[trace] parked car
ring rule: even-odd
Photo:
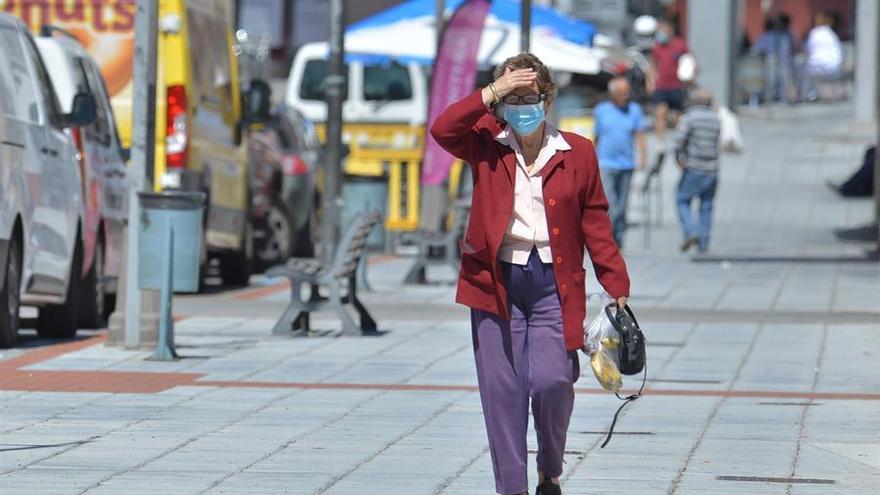
[[[91,95],[80,93],[73,98],[70,112],[63,112],[45,66],[33,39],[22,22],[7,14],[0,14],[0,276],[0,347],[15,345],[20,322],[19,309],[22,304],[39,306],[37,329],[40,336],[70,338],[77,332],[79,283],[83,265],[83,217],[82,184],[76,147],[65,128],[89,125],[95,118],[95,101]]]
[[[83,291],[79,295],[79,326],[85,328],[99,328],[104,327],[113,308],[123,252],[123,227],[126,216],[127,192],[126,172],[127,150],[123,150],[116,129],[116,124],[105,85],[98,67],[79,42],[71,35],[58,28],[46,27],[42,36],[34,38],[58,97],[62,113],[70,113],[76,93],[86,93],[92,95],[96,103],[96,120],[88,126],[70,128],[69,132],[77,148],[82,182],[84,216],[83,235]]]
[[[285,260],[289,257],[310,257],[314,255],[314,233],[318,203],[316,189],[316,178],[321,157],[321,148],[313,125],[299,111],[282,104],[271,114],[271,120],[259,129],[252,131],[249,137],[249,149],[252,198],[252,216],[255,228],[255,254],[260,267],[267,267]]]
[[[155,112],[157,124],[153,177],[155,189],[199,191],[207,194],[202,262],[203,273],[208,267],[209,257],[219,258],[222,279],[227,283],[236,285],[248,282],[253,258],[253,239],[247,171],[246,121],[258,120],[243,113],[238,64],[233,47],[234,38],[232,29],[234,8],[232,0],[164,0],[159,3],[159,48]],[[115,22],[106,22],[107,2],[75,2],[76,8],[71,8],[71,0],[43,0],[37,4],[13,2],[9,10],[21,14],[35,31],[45,24],[57,25],[74,34],[98,64],[110,91],[123,145],[128,145],[132,132],[131,112],[133,95],[131,79],[134,49],[134,6],[132,2],[114,2]]]

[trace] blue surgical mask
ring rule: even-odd
[[[504,119],[510,125],[514,132],[522,136],[531,134],[539,128],[545,117],[544,107],[543,103],[539,103],[528,105],[505,105],[504,114]]]
[[[655,35],[655,39],[659,44],[664,45],[668,43],[670,38],[669,38],[668,34],[662,31],[658,31]]]

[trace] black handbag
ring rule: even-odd
[[[606,315],[620,336],[621,345],[618,346],[618,363],[620,372],[625,375],[634,375],[640,373],[644,368],[646,359],[645,338],[632,311],[627,304],[622,311],[619,307],[612,313],[612,307],[617,307],[617,303],[612,303],[605,307]]]
[[[615,414],[606,438],[600,448],[604,448],[609,442],[612,436],[619,414],[627,404],[636,400],[641,396],[645,386],[647,373],[646,356],[646,340],[631,309],[626,304],[622,309],[615,303],[610,303],[605,308],[606,315],[615,330],[619,333],[621,343],[618,347],[618,366],[621,373],[625,375],[635,375],[643,371],[643,377],[641,385],[637,392],[623,398],[615,391],[617,398],[625,402],[618,409]],[[616,311],[611,310],[616,307]]]

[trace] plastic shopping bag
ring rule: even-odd
[[[620,336],[614,328],[605,311],[601,311],[585,328],[585,352],[589,355],[591,367],[598,382],[606,390],[617,393],[622,385],[622,376],[619,369],[618,356],[618,348],[620,344]],[[606,306],[611,300],[605,296],[602,300],[602,307]]]
[[[738,117],[728,107],[720,107],[718,113],[720,124],[720,148],[725,151],[735,152],[738,153],[743,151],[743,140]]]

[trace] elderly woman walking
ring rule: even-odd
[[[545,65],[532,54],[524,53],[506,60],[496,71],[494,82],[450,106],[432,125],[431,134],[447,151],[471,165],[474,187],[470,222],[461,244],[462,256],[456,301],[471,308],[472,335],[479,388],[498,494],[509,495],[528,493],[527,466],[527,435],[530,398],[538,444],[538,495],[562,494],[558,479],[562,473],[566,436],[574,401],[574,384],[579,374],[577,350],[583,346],[585,309],[584,247],[588,251],[600,283],[622,307],[630,293],[627,269],[614,241],[593,143],[578,135],[559,131],[544,120],[553,101],[556,88]]]

